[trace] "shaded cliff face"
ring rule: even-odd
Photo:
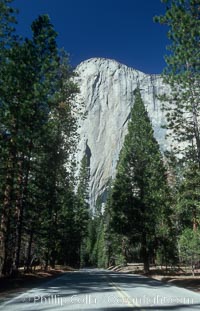
[[[106,188],[111,177],[114,178],[116,173],[116,169],[119,153],[122,147],[125,135],[127,132],[127,124],[130,117],[130,112],[131,108],[134,103],[134,91],[139,83],[141,94],[153,125],[155,136],[160,146],[161,151],[166,150],[169,145],[165,138],[166,131],[160,127],[165,123],[164,114],[161,109],[161,104],[157,98],[157,95],[169,91],[162,81],[160,75],[148,75],[121,64],[113,60],[98,58],[92,58],[81,63],[76,70],[78,74],[76,81],[80,88],[80,93],[77,98],[78,102],[83,102],[85,107],[86,117],[84,120],[80,120],[80,126],[79,130],[80,136],[80,141],[78,147],[77,160],[80,162],[86,152],[90,168],[90,200],[91,206],[93,209],[98,198],[104,201],[106,196]]]

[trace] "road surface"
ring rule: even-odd
[[[0,306],[0,311],[53,311],[86,310],[100,311],[104,310],[111,311],[130,310],[165,311],[170,310],[185,311],[200,310],[200,294],[184,289],[173,286],[151,279],[138,275],[126,274],[96,269],[84,269],[77,272],[67,272],[55,279],[44,283],[38,287],[28,291],[10,300],[3,302]]]

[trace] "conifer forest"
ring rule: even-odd
[[[0,276],[11,276],[16,274],[22,266],[28,272],[35,265],[42,265],[44,270],[57,265],[66,265],[77,268],[84,267],[108,267],[112,265],[124,265],[130,262],[141,262],[144,266],[144,272],[148,274],[151,264],[164,266],[186,264],[193,270],[200,261],[200,48],[200,0],[164,0],[165,13],[161,16],[154,16],[154,22],[160,27],[167,24],[169,44],[165,58],[166,66],[162,74],[163,81],[170,87],[170,93],[161,95],[159,99],[167,121],[164,125],[174,144],[170,152],[162,152],[155,138],[153,127],[142,98],[139,83],[135,90],[127,132],[119,157],[115,177],[108,182],[105,207],[98,200],[94,211],[90,206],[90,169],[87,155],[77,164],[76,160],[77,144],[79,140],[78,127],[78,120],[85,117],[82,106],[76,102],[76,97],[79,93],[79,88],[75,81],[76,73],[70,64],[70,59],[67,51],[58,48],[56,31],[48,15],[41,15],[32,21],[31,28],[32,34],[30,38],[22,38],[15,29],[19,12],[14,7],[15,0],[0,0]]]

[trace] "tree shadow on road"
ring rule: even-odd
[[[128,306],[128,304],[123,302],[117,305],[117,302],[113,303],[106,303],[106,300],[99,308],[99,302],[110,295],[118,295],[116,288],[112,285],[114,284],[126,291],[128,289],[141,288],[142,293],[145,293],[145,289],[153,289],[154,291],[160,288],[169,288],[171,285],[139,275],[131,275],[124,273],[117,273],[101,271],[80,271],[76,272],[63,274],[62,276],[47,282],[31,291],[26,293],[22,296],[15,299],[10,302],[9,305],[16,305],[16,310],[20,310],[21,307],[27,306],[27,311],[30,307],[32,311],[51,311],[62,310],[66,305],[66,310],[70,310],[100,311],[104,310],[111,311],[130,310],[141,311],[148,310],[146,311],[165,310],[200,310],[200,303],[186,304],[179,304],[175,305],[165,304],[146,306],[145,302],[143,306],[139,307],[135,306]],[[98,297],[98,306],[94,303],[92,307],[87,305],[87,303],[80,304],[80,302],[73,302],[70,300],[73,295],[79,297],[86,295],[91,295],[91,297]],[[53,301],[49,303],[50,297],[57,297],[58,301]],[[59,299],[65,302],[63,305],[59,305]],[[45,302],[45,298],[48,303],[41,304],[41,299]],[[200,302],[200,295],[198,301]],[[70,309],[70,302],[72,308]]]

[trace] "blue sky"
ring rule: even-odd
[[[164,57],[166,53],[167,37],[167,28],[153,22],[153,16],[164,13],[165,9],[164,5],[158,0],[15,0],[12,5],[19,9],[18,22],[17,31],[24,36],[30,36],[30,26],[32,21],[40,14],[49,14],[56,31],[58,32],[58,43],[59,47],[63,47],[70,55],[71,65],[76,66],[82,61],[92,57],[101,57],[114,59],[129,66],[147,73],[160,73],[165,66]]]

